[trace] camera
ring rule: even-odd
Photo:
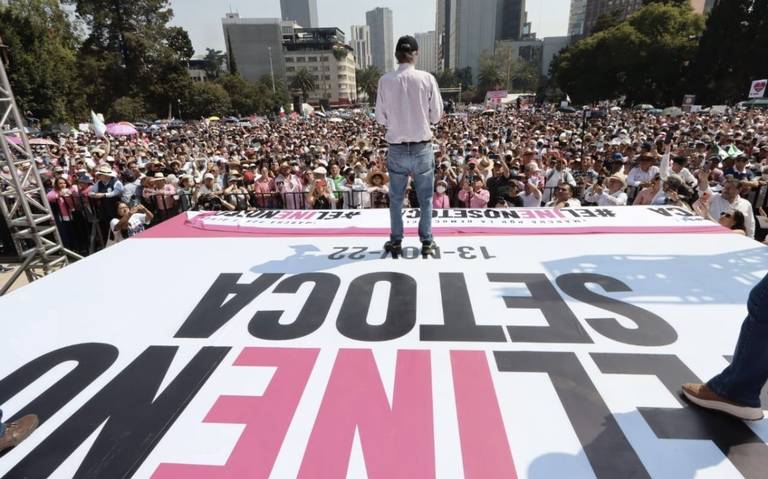
[[[605,181],[605,177],[603,176],[599,176],[597,179],[596,185],[603,186],[603,185]]]

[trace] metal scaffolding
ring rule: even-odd
[[[0,212],[9,229],[14,245],[23,262],[5,284],[0,284],[0,296],[6,293],[22,274],[26,274],[28,281],[32,282],[67,265],[71,259],[78,260],[80,256],[64,248],[60,235],[37,168],[24,125],[8,80],[5,62],[0,59]],[[0,52],[4,48],[0,38]]]

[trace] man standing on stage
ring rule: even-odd
[[[443,114],[443,103],[438,85],[432,74],[414,69],[418,53],[418,45],[414,37],[404,35],[398,41],[394,52],[399,65],[398,69],[382,76],[379,82],[376,106],[376,121],[388,129],[385,138],[389,145],[387,164],[390,180],[390,207],[391,227],[390,240],[385,245],[385,249],[396,257],[402,252],[403,231],[402,207],[409,177],[413,179],[420,209],[419,234],[422,245],[422,255],[431,254],[436,247],[431,230],[435,163],[430,124],[438,124]]]

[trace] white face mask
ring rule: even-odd
[[[438,186],[436,189],[436,191],[441,194],[442,194],[446,192],[446,188],[443,186]]]

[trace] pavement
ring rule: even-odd
[[[28,284],[27,280],[26,275],[22,275],[15,283],[11,288],[9,292]],[[10,279],[10,278],[14,271],[10,271],[8,272],[0,272],[0,287],[4,285],[6,281]],[[0,263],[0,265],[9,267],[15,270],[20,264],[12,264]]]

